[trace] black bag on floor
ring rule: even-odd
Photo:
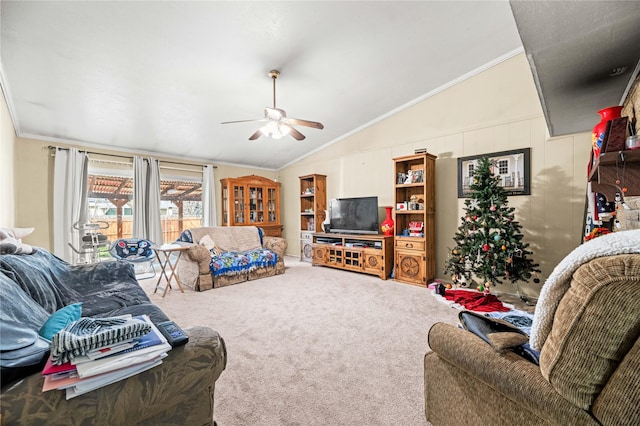
[[[503,352],[526,343],[529,341],[529,337],[526,333],[510,323],[501,319],[488,317],[484,315],[469,311],[461,311],[458,316],[463,328],[471,332],[479,337],[489,344],[498,352]]]

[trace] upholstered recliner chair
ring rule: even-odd
[[[558,265],[545,284],[536,308],[530,342],[534,349],[540,349],[540,366],[530,362],[510,351],[499,353],[474,334],[449,324],[437,323],[429,331],[430,352],[426,354],[424,361],[426,419],[434,425],[540,425],[547,424],[570,425],[639,425],[640,419],[640,230],[622,232],[601,237],[580,246]]]

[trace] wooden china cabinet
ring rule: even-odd
[[[223,226],[256,226],[262,228],[265,235],[281,237],[283,227],[280,220],[280,183],[267,178],[255,175],[241,177],[221,179],[223,206]]]

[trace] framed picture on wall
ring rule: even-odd
[[[499,176],[501,185],[507,192],[508,196],[526,195],[530,195],[530,148],[524,148],[515,150],[497,152],[458,158],[458,198],[466,198],[471,192],[470,188],[472,181],[474,172],[480,159],[484,157],[488,157],[492,164],[494,176]]]

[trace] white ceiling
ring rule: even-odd
[[[19,135],[27,137],[50,138],[112,148],[122,148],[191,158],[277,169],[378,120],[393,111],[421,99],[446,84],[522,48],[508,2],[385,2],[170,2],[1,1],[1,52],[3,84],[8,92],[10,107]],[[297,127],[307,138],[299,143],[291,138],[247,140],[260,123],[219,124],[223,121],[262,118],[264,106],[272,106],[272,83],[267,74],[272,68],[282,71],[277,83],[277,103],[289,116],[323,122],[324,130]]]
[[[391,1],[203,2],[153,1],[129,2],[51,1],[1,1],[0,79],[18,135],[54,141],[71,141],[94,146],[266,168],[277,169],[380,120],[427,97],[457,81],[522,51],[522,44],[509,3],[505,1]],[[223,121],[262,118],[264,106],[272,106],[272,83],[267,74],[272,68],[282,71],[277,83],[277,105],[291,117],[323,122],[325,130],[297,127],[308,138],[299,142],[292,138],[247,140],[260,123],[219,124]],[[528,28],[540,28],[540,22],[533,21]]]

